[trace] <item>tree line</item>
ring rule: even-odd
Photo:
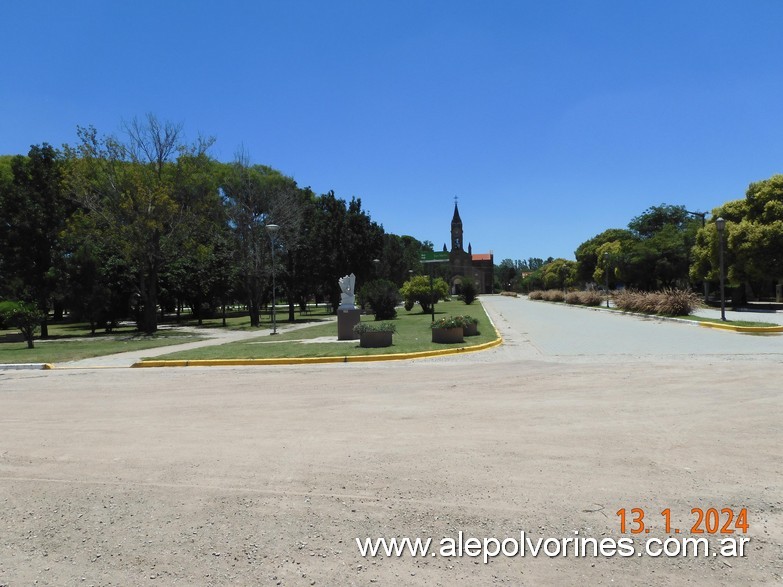
[[[400,286],[414,272],[420,272],[419,252],[432,249],[431,243],[389,233],[364,210],[360,199],[343,200],[332,192],[317,194],[271,167],[252,163],[242,151],[229,163],[219,162],[208,153],[213,140],[201,137],[189,143],[184,140],[181,126],[149,116],[123,124],[123,137],[99,135],[94,127],[77,128],[78,141],[59,150],[46,143],[32,146],[27,155],[0,157],[0,299],[23,301],[36,307],[43,317],[41,337],[48,336],[47,321],[62,319],[66,311],[72,319],[88,321],[93,328],[112,328],[118,321],[133,317],[142,332],[155,333],[163,312],[178,314],[186,308],[199,320],[208,314],[226,316],[226,308],[237,302],[247,308],[251,324],[258,327],[263,307],[270,302],[273,257],[278,295],[287,300],[289,319],[293,321],[296,307],[316,298],[337,308],[340,297],[338,278],[353,271],[360,283],[382,276]],[[271,224],[280,228],[273,236],[267,228]]]
[[[504,259],[496,269],[496,280],[502,287],[519,291],[579,288],[592,284],[614,288],[621,284],[626,287],[646,291],[668,288],[695,288],[707,292],[718,290],[720,238],[715,221],[719,218],[726,220],[724,237],[725,269],[729,294],[735,304],[742,304],[750,300],[774,296],[783,276],[783,175],[776,175],[768,179],[750,184],[744,198],[729,201],[713,209],[711,213],[688,211],[684,205],[663,204],[651,207],[632,219],[625,228],[609,228],[584,242],[575,250],[575,261],[564,259],[530,259],[526,262]]]

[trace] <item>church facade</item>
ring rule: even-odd
[[[462,282],[466,279],[472,279],[475,284],[478,293],[488,294],[493,292],[494,272],[494,257],[492,252],[481,254],[473,254],[471,244],[468,242],[467,251],[464,250],[463,225],[459,213],[458,206],[455,201],[454,213],[451,223],[451,249],[449,253],[449,284],[451,293],[457,295],[461,292]],[[444,243],[444,251],[448,250]]]

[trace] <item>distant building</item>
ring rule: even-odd
[[[492,293],[494,277],[494,257],[492,252],[481,254],[473,254],[470,242],[466,253],[463,247],[463,226],[456,201],[451,225],[451,248],[449,256],[449,283],[451,294],[460,294],[463,280],[468,279],[473,280],[479,293]]]

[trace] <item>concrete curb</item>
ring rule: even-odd
[[[176,360],[159,360],[141,361],[133,364],[131,368],[175,367],[243,366],[305,365],[319,364],[365,362],[404,360],[436,357],[482,351],[502,344],[503,340],[499,336],[493,341],[472,346],[408,353],[396,353],[380,355],[370,355],[319,357],[285,358],[254,359]]]
[[[739,326],[728,324],[724,324],[712,322],[698,322],[698,324],[704,327],[718,329],[727,330],[735,332],[744,333],[770,334],[783,333],[783,326],[758,327],[744,326]]]
[[[55,368],[53,364],[49,363],[21,363],[17,364],[0,364],[0,371],[5,370],[47,370]]]

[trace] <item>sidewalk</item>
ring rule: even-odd
[[[739,321],[768,322],[775,325],[783,325],[783,312],[763,311],[740,311],[726,310],[725,313],[727,321]],[[711,319],[720,320],[721,316],[720,309],[708,308],[695,310],[692,315]]]
[[[176,352],[246,340],[271,335],[272,329],[263,329],[248,331],[239,331],[216,328],[180,327],[181,331],[208,337],[205,339],[192,342],[135,351],[127,352],[53,364],[58,369],[109,368],[127,368],[144,358],[156,357]],[[325,321],[291,325],[285,324],[278,324],[278,333],[297,330],[321,324]],[[336,316],[330,316],[327,321],[336,321]]]

